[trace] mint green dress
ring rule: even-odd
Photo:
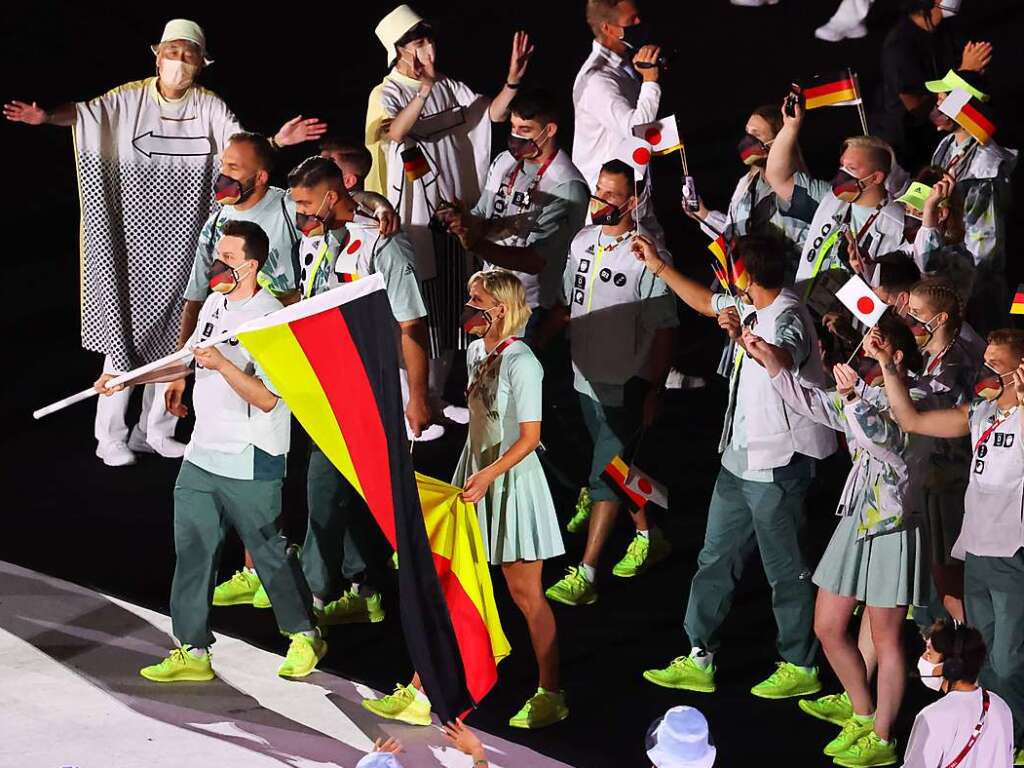
[[[471,390],[468,400],[470,415],[468,438],[453,477],[453,485],[462,488],[471,475],[498,459],[519,439],[520,422],[541,421],[543,370],[530,348],[522,341],[512,341],[490,366],[483,366],[487,356],[482,339],[471,343],[467,351],[467,366]],[[553,501],[539,458],[534,451],[494,482],[476,506],[481,533],[490,564],[541,560],[565,554]]]

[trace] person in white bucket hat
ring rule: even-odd
[[[73,127],[81,204],[81,253],[82,347],[103,355],[103,372],[126,371],[176,351],[183,303],[182,290],[188,280],[199,234],[213,206],[213,183],[219,169],[219,157],[231,137],[243,130],[236,117],[220,97],[195,83],[204,66],[211,64],[202,27],[192,20],[176,19],[167,22],[159,42],[150,47],[155,56],[156,75],[121,85],[96,98],[46,109],[34,102],[10,101],[2,108],[8,120],[34,126],[45,124]],[[165,383],[146,383],[140,420],[130,433],[125,418],[130,392],[126,390],[98,399],[94,430],[98,457],[109,466],[133,465],[137,451],[180,459],[186,446],[174,438],[177,417],[165,411]],[[278,147],[318,139],[328,127],[317,119],[298,116],[284,124],[272,140]]]
[[[715,762],[717,751],[713,745],[709,732],[707,720],[699,710],[686,706],[676,706],[668,710],[665,715],[654,722],[648,731],[645,747],[647,755],[655,768],[711,768]]]

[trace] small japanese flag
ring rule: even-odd
[[[667,490],[664,485],[660,484],[643,471],[634,465],[631,465],[625,483],[627,489],[642,498],[667,510],[668,506],[668,499]]]
[[[666,155],[679,149],[683,146],[679,133],[675,116],[673,115],[651,123],[633,127],[633,134],[651,145],[653,153],[658,156]]]
[[[633,167],[636,180],[639,181],[645,177],[653,152],[650,144],[638,138],[632,137],[623,140],[617,147],[614,154],[614,158],[625,162]]]
[[[870,328],[875,326],[882,315],[889,306],[881,300],[859,276],[853,275],[836,293],[836,297],[847,307],[858,320]]]

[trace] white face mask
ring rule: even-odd
[[[922,656],[918,661],[917,666],[922,684],[931,689],[937,691],[941,690],[943,678],[940,674],[936,674],[935,669],[939,666],[932,663]]]
[[[191,85],[198,71],[198,66],[180,60],[168,59],[164,58],[159,61],[158,68],[160,81],[167,89],[178,90],[183,89]]]

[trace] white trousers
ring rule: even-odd
[[[165,394],[168,384],[146,384],[143,391],[142,408],[139,421],[136,430],[138,437],[158,450],[164,441],[173,437],[178,418],[167,412],[165,405]],[[130,387],[108,397],[101,395],[97,397],[97,407],[94,432],[96,440],[101,448],[117,443],[128,443],[129,431],[125,418],[131,391]],[[109,357],[104,357],[103,373],[117,373]]]

